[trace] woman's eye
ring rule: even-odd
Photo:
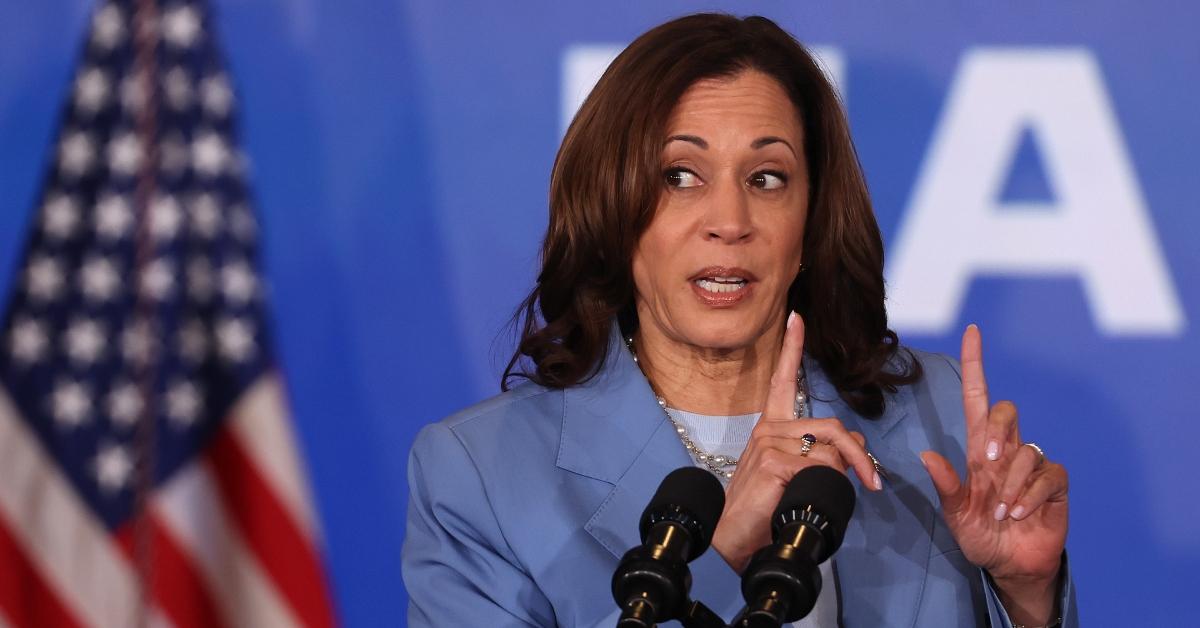
[[[672,187],[683,188],[688,188],[695,187],[701,184],[697,175],[693,172],[684,168],[670,168],[664,174],[664,178],[667,185]]]
[[[748,182],[751,186],[767,190],[782,189],[786,184],[787,180],[787,176],[780,172],[770,171],[762,171],[751,176]]]

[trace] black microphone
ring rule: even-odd
[[[623,611],[617,624],[619,628],[649,628],[660,622],[681,618],[687,610],[691,579],[687,564],[708,549],[713,533],[724,507],[725,495],[722,485],[710,472],[694,467],[684,467],[673,471],[665,477],[640,518],[639,528],[642,544],[624,555],[613,576],[612,591],[615,600]]]
[[[855,490],[845,475],[828,466],[812,466],[800,470],[788,484],[772,519],[772,544],[761,549],[753,556],[742,577],[742,594],[748,605],[735,624],[746,628],[777,627],[803,618],[812,610],[820,592],[822,583],[818,565],[827,559],[840,547],[845,530],[855,506]]]

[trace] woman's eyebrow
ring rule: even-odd
[[[795,150],[789,142],[781,137],[773,136],[765,136],[755,140],[749,145],[753,149],[760,149],[768,145],[775,143],[783,143],[795,155]],[[702,149],[707,150],[709,146],[705,140],[697,136],[691,135],[673,135],[667,138],[664,144],[668,144],[673,141],[682,141],[694,144]]]
[[[776,136],[766,136],[755,140],[749,145],[754,149],[759,149],[765,146],[775,143],[781,143],[788,147],[795,157],[796,153],[794,147],[784,139]]]
[[[668,137],[664,145],[674,141],[685,141],[694,144],[700,148],[707,150],[708,148],[708,143],[703,139],[697,136],[689,135],[674,135],[669,137]]]

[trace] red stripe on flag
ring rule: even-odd
[[[166,530],[157,517],[152,516],[145,522],[150,536],[152,564],[151,570],[153,595],[155,602],[178,628],[224,628],[225,624],[206,586],[192,561],[186,552]],[[131,521],[120,529],[116,536],[117,545],[136,568],[138,561],[135,544],[137,521]]]
[[[11,533],[4,517],[0,512],[0,606],[9,620],[17,626],[49,626],[70,628],[82,625],[65,606],[46,582]]]
[[[312,543],[288,514],[277,495],[271,490],[231,430],[222,429],[204,453],[218,484],[219,491],[231,517],[247,541],[248,545],[303,625],[323,628],[335,626],[332,605],[328,595],[321,562]]]

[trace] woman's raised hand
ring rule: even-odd
[[[756,551],[770,542],[770,519],[789,481],[800,470],[808,466],[827,465],[845,473],[851,468],[864,484],[874,490],[881,490],[881,481],[865,449],[862,434],[848,431],[837,418],[795,420],[794,407],[797,391],[796,376],[802,360],[804,340],[804,325],[800,315],[791,313],[786,327],[781,352],[771,379],[766,406],[738,463],[737,469],[727,489],[725,507],[713,537],[712,546],[739,574]],[[807,454],[802,454],[804,434],[811,434],[818,439]]]
[[[933,451],[925,451],[921,456],[942,501],[944,519],[967,560],[989,572],[1013,621],[1043,626],[1052,617],[1068,522],[1068,477],[1064,466],[1045,459],[1039,448],[1022,442],[1014,404],[1004,400],[990,406],[982,359],[981,337],[978,328],[971,324],[963,335],[961,356],[963,401],[966,424],[966,454],[967,474],[964,482],[947,459]]]

